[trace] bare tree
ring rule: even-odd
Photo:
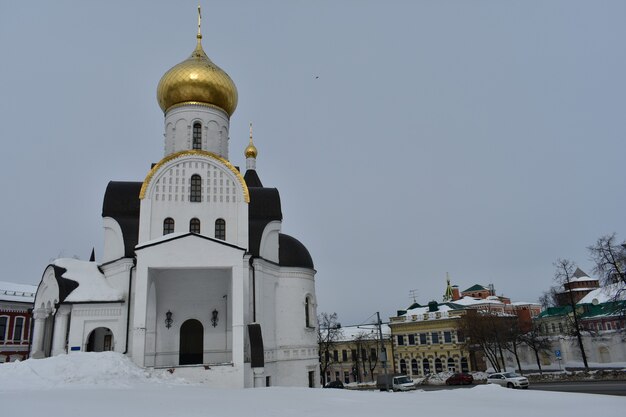
[[[337,313],[327,313],[323,312],[318,315],[318,342],[319,350],[320,372],[321,382],[323,387],[328,381],[326,381],[326,373],[329,367],[334,361],[334,357],[331,353],[331,350],[336,342],[338,342],[343,336],[341,325],[338,321]]]
[[[362,374],[359,369],[359,374],[364,376],[369,376],[370,380],[374,381],[373,375],[378,363],[378,358],[376,353],[378,346],[377,336],[375,333],[363,331],[356,335],[353,341],[357,351],[357,359],[356,367],[359,368],[359,363],[362,369]]]
[[[551,351],[551,344],[548,338],[541,336],[539,325],[540,324],[534,323],[529,332],[520,336],[520,340],[530,348],[534,352],[536,361],[540,374],[542,374],[542,370],[540,356],[541,353],[547,353]]]
[[[554,264],[556,269],[554,279],[558,283],[563,287],[566,293],[568,304],[571,308],[571,322],[569,328],[574,336],[576,337],[583,361],[585,369],[588,369],[588,363],[582,339],[582,331],[584,330],[579,318],[579,314],[571,285],[572,280],[576,266],[571,260],[565,259],[558,259]]]
[[[502,317],[488,311],[467,310],[459,322],[459,329],[465,336],[465,346],[468,351],[482,351],[485,356],[495,371],[499,372],[506,369],[504,362],[503,348],[506,344],[506,337],[508,324]]]
[[[501,325],[502,329],[504,345],[505,349],[512,353],[515,357],[519,372],[523,374],[523,370],[519,358],[519,346],[523,343],[522,336],[522,332],[518,316],[510,316],[508,317],[503,317]]]
[[[603,236],[598,239],[595,244],[588,247],[591,259],[595,265],[592,271],[599,276],[605,285],[608,285],[617,283],[626,284],[626,242],[618,243],[615,232],[612,234]]]
[[[548,290],[542,293],[542,294],[539,298],[539,302],[544,310],[548,308],[557,306],[559,304],[557,297],[558,292],[557,287],[553,286]]]

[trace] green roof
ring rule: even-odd
[[[489,289],[481,285],[477,284],[476,284],[471,287],[463,291],[463,292],[467,292],[484,290],[488,290]]]

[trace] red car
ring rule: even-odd
[[[446,384],[449,385],[468,385],[473,383],[473,376],[469,374],[463,373],[456,373],[450,377],[446,380]]]

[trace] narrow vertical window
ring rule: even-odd
[[[305,300],[305,323],[306,327],[312,327],[310,321],[310,301],[309,297],[306,297]]]
[[[218,239],[225,240],[226,236],[226,228],[225,221],[222,219],[217,219],[215,222],[215,238]]]
[[[13,341],[16,342],[21,342],[22,340],[22,335],[24,324],[24,318],[22,317],[17,317],[15,320],[13,336]]]
[[[190,222],[189,231],[192,233],[200,234],[200,220],[196,218],[194,218],[190,220]]]
[[[194,173],[191,177],[190,195],[189,193],[190,202],[202,202],[202,181],[200,176]]]
[[[171,218],[166,218],[163,223],[163,235],[166,235],[174,232],[174,226],[175,224],[173,219]]]
[[[193,138],[192,149],[201,149],[202,147],[202,134],[201,132],[202,128],[200,123],[196,122],[193,126]]]
[[[8,325],[8,317],[4,316],[0,318],[0,342],[4,342],[5,341],[6,333]]]

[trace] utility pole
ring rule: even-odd
[[[384,373],[385,377],[385,383],[387,392],[389,389],[389,381],[387,369],[387,356],[382,334],[382,322],[380,319],[380,315],[377,311],[377,323],[379,335],[380,350],[379,354]]]

